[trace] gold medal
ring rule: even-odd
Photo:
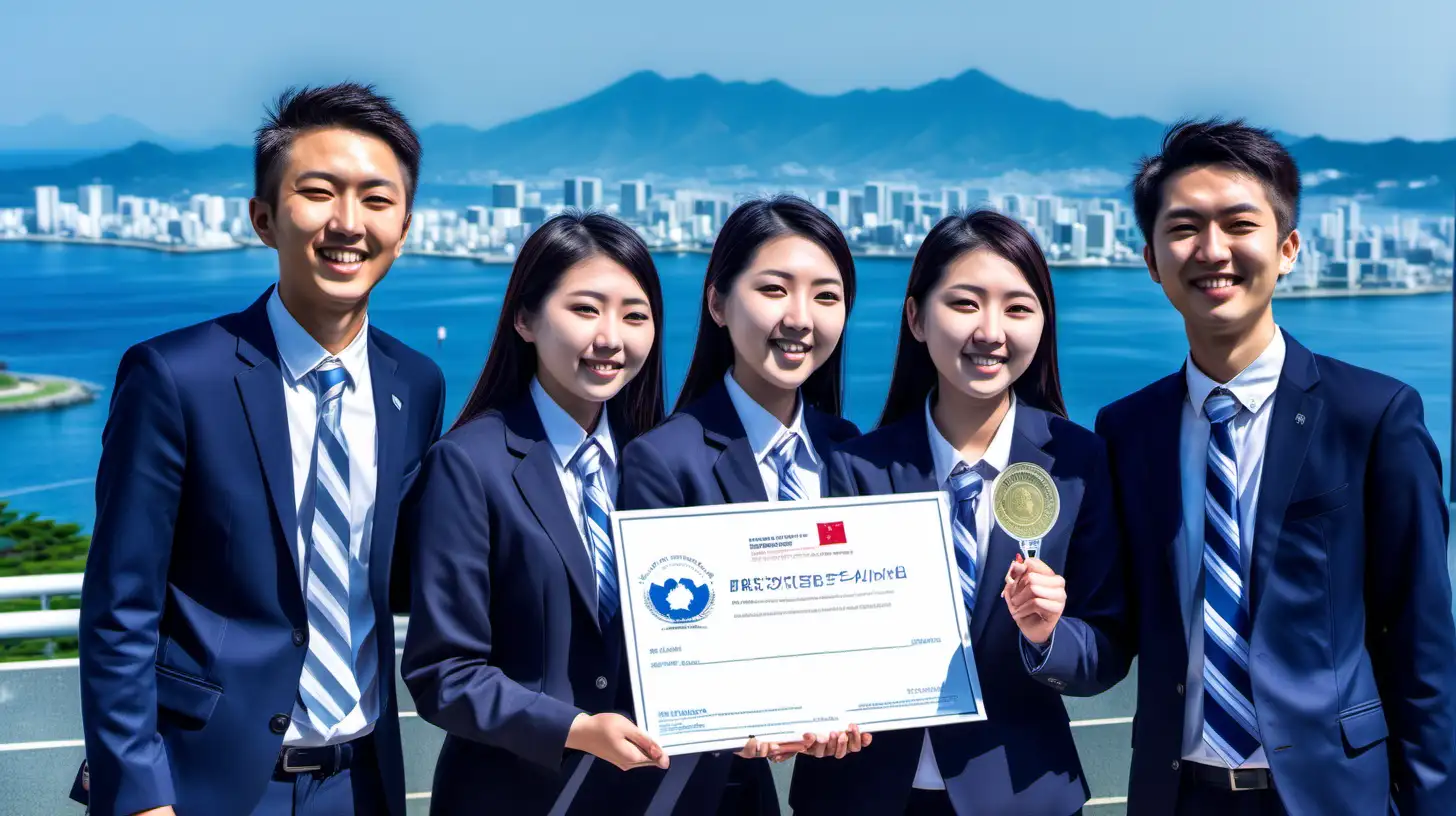
[[[1041,542],[1057,521],[1060,509],[1059,494],[1049,472],[1034,464],[1021,462],[1011,465],[998,476],[993,485],[993,510],[996,521],[1008,534],[1022,544],[1028,555],[1035,556]]]

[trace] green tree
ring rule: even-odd
[[[0,577],[83,572],[91,537],[82,534],[80,525],[39,518],[38,514],[32,513],[23,516],[9,508],[8,502],[0,500]],[[0,662],[37,659],[46,656],[46,646],[54,641],[54,657],[75,657],[78,639],[70,637],[53,639],[0,640]],[[0,600],[0,613],[40,610],[39,599]],[[76,608],[80,604],[76,598],[52,597],[49,608],[56,609]]]

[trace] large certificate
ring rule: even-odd
[[[943,492],[802,502],[755,503],[612,514],[628,657],[638,722],[671,755],[742,747],[749,737],[786,742],[811,732],[823,735],[853,723],[870,732],[985,719]]]

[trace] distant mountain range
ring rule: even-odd
[[[433,125],[420,131],[425,148],[424,182],[437,185],[480,184],[499,177],[537,178],[580,173],[612,180],[637,176],[717,182],[734,180],[805,185],[855,184],[874,176],[930,182],[994,178],[1009,173],[1047,175],[1063,186],[1123,184],[1138,157],[1156,149],[1166,125],[1145,117],[1112,117],[1016,91],[980,71],[972,71],[907,90],[862,90],[831,96],[808,94],[778,82],[723,82],[706,75],[671,80],[653,72],[638,72],[580,100],[485,130],[456,125]],[[129,192],[160,194],[188,188],[247,194],[251,176],[251,150],[233,145],[192,152],[168,149],[154,133],[123,149],[69,164],[0,170],[0,193],[16,194],[43,183],[71,186],[101,179]],[[1450,202],[1456,170],[1456,141],[1353,143],[1315,137],[1294,141],[1291,147],[1306,173],[1328,170],[1319,189],[1343,194],[1384,188],[1387,194]],[[117,118],[108,132],[121,137],[128,121]],[[8,143],[0,131],[0,150]]]

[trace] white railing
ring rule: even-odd
[[[0,578],[0,600],[26,598],[39,598],[41,611],[0,613],[0,640],[38,638],[71,637],[77,635],[79,610],[50,610],[51,598],[61,596],[79,596],[82,587],[83,573],[60,574]],[[402,646],[408,623],[408,617],[396,616],[393,621],[397,647]],[[47,655],[54,651],[48,643]]]
[[[50,598],[58,596],[75,596],[80,594],[83,580],[83,573],[59,574],[0,578],[0,600],[23,598],[39,598],[41,611],[0,613],[0,639],[50,638],[74,636],[77,632],[79,611],[74,609],[64,610],[50,610]],[[47,644],[46,651],[47,657],[53,653],[53,644]]]

